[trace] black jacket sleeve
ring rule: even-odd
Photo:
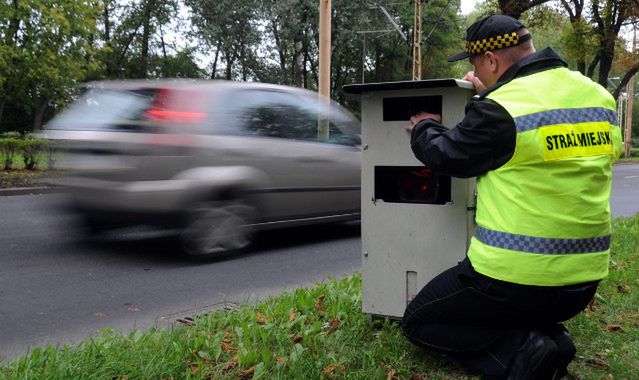
[[[513,119],[503,107],[491,100],[486,98],[479,100],[472,100],[466,107],[466,114],[464,118],[455,128],[449,129],[439,123],[429,119],[420,121],[414,128],[411,135],[411,147],[416,157],[428,167],[439,173],[462,178],[477,176],[499,167],[506,163],[513,156],[516,140],[516,127]]]

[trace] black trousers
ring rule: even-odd
[[[554,287],[527,286],[496,280],[477,273],[467,258],[456,266],[442,273],[428,283],[408,305],[402,321],[404,334],[413,343],[426,349],[444,353],[459,361],[470,371],[488,376],[501,377],[507,375],[509,363],[532,329],[543,329],[573,317],[585,308],[594,295],[599,282],[592,282],[575,285]]]

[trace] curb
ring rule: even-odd
[[[46,194],[60,192],[62,189],[55,187],[42,186],[38,187],[13,188],[0,189],[0,197],[5,196],[27,195]]]

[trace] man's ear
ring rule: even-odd
[[[497,73],[499,69],[499,61],[497,55],[493,53],[495,52],[489,51],[488,51],[484,53],[485,57],[488,61],[488,65],[489,71],[493,73]]]

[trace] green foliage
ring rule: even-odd
[[[39,162],[44,156],[47,160],[51,169],[54,157],[53,145],[47,140],[40,139],[36,138],[31,135],[27,135],[23,138],[7,137],[0,138],[0,154],[1,164],[4,170],[9,170],[14,169],[15,160],[21,158],[25,169],[30,170],[35,170]],[[4,135],[15,136],[15,131]]]
[[[7,132],[0,134],[0,138],[12,138],[16,139],[21,138],[21,134],[19,132],[13,131],[9,131],[11,132]]]
[[[13,162],[15,157],[19,150],[20,146],[21,140],[14,138],[0,138],[0,157],[4,170],[11,170],[13,166]]]
[[[68,103],[79,83],[87,80],[178,77],[185,78],[218,78],[275,83],[302,87],[314,90],[318,89],[319,43],[319,16],[317,0],[245,1],[221,0],[64,0],[53,2],[42,0],[7,0],[0,3],[0,130],[33,130]],[[604,72],[621,77],[637,60],[624,49],[614,24],[632,13],[622,11],[629,6],[612,0],[594,2],[591,8],[606,16],[599,19],[587,9],[570,21],[565,6],[577,6],[574,1],[529,7],[536,2],[484,0],[478,3],[474,11],[466,18],[458,14],[460,0],[432,0],[422,5],[422,78],[461,77],[472,67],[465,61],[448,64],[445,58],[462,49],[464,29],[481,16],[499,12],[500,3],[519,9],[531,8],[521,16],[534,34],[537,47],[551,46],[567,59],[571,67],[584,71],[606,44]],[[331,93],[333,98],[355,111],[359,108],[357,100],[344,94],[343,85],[353,83],[410,80],[412,69],[413,2],[379,2],[375,4],[361,0],[332,0],[332,19]],[[402,38],[378,6],[384,6],[406,38]],[[592,75],[600,75],[598,65],[592,65]],[[609,55],[615,58],[615,66],[608,68]],[[209,62],[209,67],[198,67],[201,61]]]
[[[99,64],[92,57],[92,49],[88,41],[95,31],[95,14],[100,0],[88,0],[82,1],[68,0],[52,2],[41,0],[13,0],[0,3],[0,20],[0,50],[7,56],[0,61],[0,77],[4,78],[0,83],[0,104],[17,104],[21,110],[31,117],[35,128],[39,128],[45,113],[52,106],[64,104],[78,81],[84,78],[87,70]]]
[[[393,378],[470,379],[463,369],[453,362],[439,355],[428,353],[407,342],[398,324],[385,319],[370,319],[361,313],[361,276],[357,274],[340,280],[331,280],[309,289],[298,289],[250,306],[242,306],[232,311],[219,311],[198,317],[186,326],[163,330],[135,331],[126,335],[108,329],[75,348],[36,348],[28,355],[0,367],[0,377],[8,379],[146,379],[153,378],[198,379],[382,379]],[[639,215],[632,218],[616,218],[613,223],[612,257],[609,277],[602,282],[595,300],[586,311],[567,323],[578,347],[578,355],[568,370],[579,379],[590,380],[605,378],[635,378],[639,370],[639,315],[636,310],[639,294],[636,290],[639,285]]]
[[[205,74],[197,65],[193,54],[194,48],[189,44],[182,46],[176,46],[168,39],[172,35],[180,35],[181,43],[194,36],[181,29],[181,25],[187,24],[180,12],[180,0],[147,0],[129,1],[104,0],[101,6],[101,14],[97,17],[98,37],[96,43],[98,50],[96,54],[104,65],[101,69],[91,73],[90,79],[115,79],[171,77],[200,78]]]
[[[25,169],[30,170],[34,170],[40,158],[42,153],[48,148],[48,141],[40,139],[32,138],[27,138],[19,141],[19,147],[23,160]]]

